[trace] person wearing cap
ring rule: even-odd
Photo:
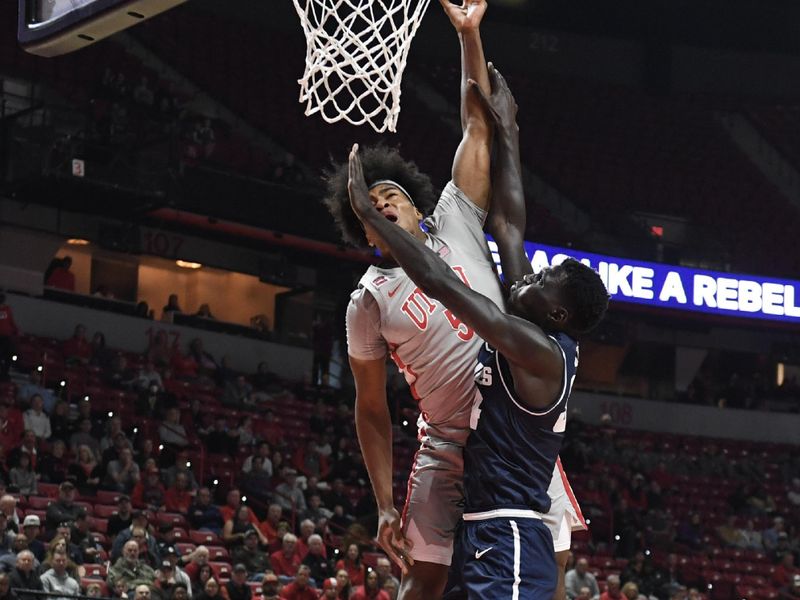
[[[277,486],[274,491],[275,500],[285,511],[289,512],[296,511],[300,513],[304,512],[307,508],[304,493],[297,483],[297,470],[286,467],[283,472],[284,482]]]
[[[176,546],[167,546],[160,552],[163,559],[171,564],[174,578],[176,583],[185,586],[188,594],[191,598],[192,592],[192,588],[190,576],[179,566],[180,558]]]
[[[66,600],[66,597],[79,595],[81,591],[78,582],[67,574],[67,568],[68,558],[66,553],[57,553],[53,555],[51,563],[51,568],[40,577],[44,592],[64,594],[55,600]]]
[[[46,532],[50,533],[54,531],[60,523],[74,521],[77,517],[80,507],[76,505],[74,501],[76,492],[75,485],[70,481],[63,481],[59,487],[59,493],[57,501],[52,503],[47,507],[45,523]]]
[[[150,563],[154,565],[158,564],[160,557],[155,536],[150,534],[149,526],[147,518],[147,514],[141,511],[135,511],[132,515],[132,523],[130,527],[120,532],[115,539],[111,552],[111,561],[115,560],[122,555],[122,551],[125,543],[132,539],[137,540],[142,546],[143,551],[146,547],[146,554]]]
[[[132,520],[132,505],[130,497],[126,494],[121,494],[117,500],[117,511],[109,518],[107,526],[107,534],[110,538],[114,538],[118,533],[130,527]]]
[[[229,600],[251,600],[252,596],[252,591],[247,582],[248,574],[247,568],[244,564],[238,563],[233,568],[231,579],[224,586],[227,592]]]
[[[310,569],[304,565],[300,565],[297,569],[293,581],[283,587],[280,593],[281,600],[317,600],[319,596],[319,592],[309,584],[310,574]]]
[[[96,562],[96,558],[102,546],[96,542],[90,531],[90,523],[87,512],[82,510],[73,524],[71,530],[71,540],[81,551],[83,558],[83,562],[91,563]]]
[[[33,553],[37,560],[41,562],[44,558],[46,550],[44,543],[38,539],[41,527],[40,519],[38,515],[29,514],[25,516],[22,525],[22,532],[27,537],[29,550]]]
[[[56,533],[53,539],[60,537],[65,541],[66,545],[65,552],[71,561],[76,565],[80,565],[84,563],[84,558],[81,550],[72,540],[72,529],[74,525],[74,521],[66,521],[61,523],[60,523],[56,530]]]
[[[253,529],[249,529],[245,534],[243,545],[233,548],[231,552],[233,561],[241,564],[245,566],[249,575],[253,575],[264,572],[271,567],[269,556],[259,548],[259,540],[258,533]]]
[[[297,570],[301,563],[301,560],[296,548],[297,540],[296,536],[290,533],[286,533],[283,537],[281,544],[281,549],[275,552],[270,555],[270,561],[275,572],[280,577],[285,577],[292,578],[297,572]]]
[[[152,596],[157,600],[170,600],[174,587],[177,582],[172,562],[164,558],[156,572],[155,580],[152,589]]]
[[[156,574],[154,570],[139,559],[140,548],[138,542],[134,539],[130,539],[123,547],[122,556],[108,569],[107,583],[112,590],[118,580],[125,580],[129,590],[141,584],[151,586],[155,580]]]

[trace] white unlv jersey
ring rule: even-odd
[[[386,357],[387,351],[404,374],[414,396],[419,402],[425,433],[441,440],[464,443],[469,432],[470,411],[478,391],[474,383],[473,374],[482,340],[464,323],[437,301],[426,296],[400,268],[385,269],[371,266],[360,281],[358,289],[352,293],[347,315],[348,351],[353,358],[370,360]],[[482,229],[486,213],[471,202],[451,181],[443,192],[432,216],[424,222],[428,230],[427,246],[437,252],[467,285],[503,307],[503,296]]]

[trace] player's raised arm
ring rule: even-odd
[[[504,77],[493,65],[489,63],[489,74],[491,85],[491,95],[486,96],[478,85],[472,83],[470,91],[478,97],[495,124],[495,137],[496,151],[492,167],[492,204],[486,224],[486,229],[494,238],[498,246],[506,288],[534,272],[524,249],[524,238],[526,227],[526,210],[519,147],[519,129],[516,118],[518,107]]]
[[[454,4],[449,0],[439,0],[458,34],[461,46],[461,105],[462,139],[455,155],[452,170],[453,182],[477,205],[483,209],[488,209],[490,194],[490,183],[489,176],[492,140],[492,123],[479,99],[468,92],[470,81],[474,81],[488,95],[490,91],[490,83],[479,30],[480,24],[487,7],[486,0],[463,0],[461,5]]]
[[[537,325],[515,316],[506,314],[489,299],[465,286],[460,279],[440,257],[407,232],[391,223],[373,206],[364,178],[356,144],[350,154],[350,174],[349,189],[352,208],[364,224],[374,229],[391,251],[393,257],[408,275],[425,293],[441,302],[468,325],[474,329],[478,335],[505,355],[508,360],[517,365],[532,376],[549,379],[558,378],[563,369],[563,360],[557,347]]]

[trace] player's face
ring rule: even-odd
[[[419,224],[423,217],[406,195],[396,187],[389,184],[381,184],[370,190],[370,198],[376,209],[389,221],[396,224],[413,235],[419,230]],[[365,226],[367,241],[378,248],[383,256],[389,256],[389,251],[370,227]]]
[[[514,283],[511,287],[508,302],[509,311],[517,316],[524,318],[546,329],[558,329],[560,324],[566,319],[567,314],[561,303],[559,294],[562,275],[557,267],[544,269],[538,273],[526,276],[523,280]]]

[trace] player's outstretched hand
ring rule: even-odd
[[[363,169],[358,152],[358,144],[354,144],[349,155],[349,172],[348,191],[352,208],[357,217],[363,222],[365,217],[369,211],[373,211],[374,207],[369,195],[369,191],[363,173]]]
[[[487,8],[487,4],[486,0],[463,0],[461,5],[454,4],[449,0],[440,0],[440,3],[457,32],[461,33],[469,31],[477,31]]]
[[[481,104],[499,128],[514,128],[518,127],[516,120],[518,106],[504,77],[490,61],[488,68],[491,87],[491,95],[487,97],[476,82],[472,80],[468,80],[468,92],[477,95]]]
[[[379,512],[378,534],[377,536],[379,544],[389,557],[402,571],[404,575],[408,573],[408,567],[413,565],[415,561],[408,555],[414,544],[404,535],[401,525],[401,518],[399,512],[394,508],[388,510],[383,510]]]

